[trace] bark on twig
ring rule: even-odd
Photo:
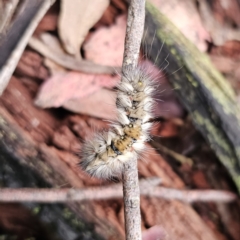
[[[127,240],[141,240],[141,225],[140,202],[140,198],[138,178],[137,159],[132,159],[132,160],[124,164],[123,179],[124,210],[125,214],[125,231]],[[145,12],[145,0],[131,0],[129,5],[127,23],[124,54],[122,69],[123,74],[134,69],[138,65],[139,52],[144,28]]]
[[[8,188],[0,189],[0,202],[34,202],[49,203],[64,202],[73,201],[96,200],[102,200],[115,199],[122,198],[123,194],[121,188],[121,184],[116,184],[108,186],[102,187],[76,189],[71,188],[53,189],[40,189],[28,188],[16,189]],[[218,202],[225,203],[234,201],[238,197],[232,193],[227,191],[213,190],[183,190],[173,189],[162,187],[157,187],[161,179],[155,178],[148,179],[140,180],[140,191],[142,196],[155,197],[167,200],[178,200],[190,204],[196,202]]]

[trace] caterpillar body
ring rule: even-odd
[[[116,99],[117,115],[118,120],[112,124],[110,130],[96,133],[94,137],[83,144],[80,156],[82,160],[80,161],[81,168],[94,177],[105,179],[109,179],[120,175],[123,168],[123,164],[133,158],[137,158],[145,148],[145,142],[151,138],[149,134],[152,123],[148,121],[152,118],[152,112],[154,104],[153,93],[155,89],[153,81],[143,68],[137,67],[136,69],[122,76],[121,80],[117,87],[117,97]]]

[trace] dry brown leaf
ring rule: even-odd
[[[75,99],[79,99],[87,96],[98,90],[102,87],[108,87],[110,88],[116,85],[118,77],[112,77],[108,75],[98,75],[86,74],[78,72],[69,72],[65,73],[60,73],[53,76],[44,82],[39,91],[35,103],[36,105],[43,108],[55,107],[59,107],[65,104],[68,100]]]
[[[176,0],[167,0],[169,1],[161,0],[150,0],[150,1],[176,25],[183,34],[197,46],[199,50],[203,51],[207,51],[207,45],[206,40],[210,41],[210,36],[203,26],[198,12],[196,6],[192,0],[186,0],[182,1]]]
[[[40,40],[46,45],[53,51],[60,54],[66,54],[60,43],[58,38],[51,34],[47,33],[42,33],[40,36]]]
[[[101,27],[95,32],[91,36],[84,45],[85,57],[89,60],[95,63],[112,66],[121,66],[123,58],[124,45],[126,26],[126,16],[121,14],[117,19],[115,24],[109,27]]]
[[[29,42],[29,46],[44,56],[50,59],[56,63],[68,69],[79,71],[87,73],[98,74],[113,74],[117,71],[121,71],[119,67],[105,66],[98,64],[93,63],[84,59],[77,59],[77,58],[65,53],[61,47],[57,39],[52,36],[53,35],[47,34],[42,34],[39,39],[35,37],[32,37]],[[47,37],[47,39],[43,39]]]
[[[55,52],[61,54],[65,54],[64,50],[63,50],[58,38],[50,34],[46,33],[42,33],[40,36],[41,39],[44,44],[45,44],[51,49]],[[62,73],[68,71],[64,67],[60,65],[46,57],[45,56],[44,63],[46,67],[48,67],[51,73],[51,75],[54,75],[58,73]]]
[[[116,96],[115,92],[108,90],[103,88],[84,98],[78,99],[72,99],[63,104],[63,107],[73,112],[80,113],[100,118],[104,119],[115,120],[116,120],[116,105],[115,107]]]
[[[61,8],[58,27],[59,27],[59,35],[66,51],[70,54],[80,57],[80,49],[83,42],[85,38],[89,31],[89,29],[93,27],[96,22],[100,19],[109,4],[109,0],[93,0],[89,1],[77,0],[61,0]]]

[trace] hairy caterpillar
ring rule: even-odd
[[[149,140],[149,133],[152,123],[148,121],[152,118],[152,113],[154,102],[152,95],[155,89],[153,81],[143,68],[137,67],[135,70],[123,75],[121,81],[117,87],[117,98],[116,102],[118,121],[112,124],[110,130],[97,133],[95,135],[92,139],[86,141],[83,145],[80,156],[82,160],[80,163],[82,169],[92,176],[97,178],[108,179],[112,177],[117,176],[122,172],[123,164],[133,158],[137,158],[144,149],[145,147],[144,143]]]

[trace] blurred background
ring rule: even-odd
[[[109,127],[109,121],[116,121],[115,102],[116,97],[115,88],[120,80],[127,17],[128,1],[122,0],[0,0],[0,99],[0,240],[19,240],[60,239],[64,240],[91,239],[124,239],[124,212],[122,199],[114,196],[110,199],[104,199],[106,187],[113,186],[122,182],[116,178],[112,181],[103,181],[89,177],[78,165],[81,160],[78,155],[83,142],[95,132]],[[140,181],[154,176],[160,178],[161,182],[152,193],[141,197],[142,230],[144,239],[185,240],[240,240],[240,203],[239,199],[240,183],[240,113],[239,101],[240,85],[240,2],[236,0],[148,0],[146,8],[146,20],[139,62],[157,83],[152,134],[152,139],[147,145],[147,150],[138,163]],[[18,195],[12,195],[12,203],[1,201],[1,192],[2,188],[80,188],[84,190],[98,190],[104,200],[87,200],[76,202],[54,203],[18,202]],[[210,193],[202,190],[219,190]],[[228,197],[232,200],[225,200],[224,196]],[[153,196],[156,191],[160,196]]]

